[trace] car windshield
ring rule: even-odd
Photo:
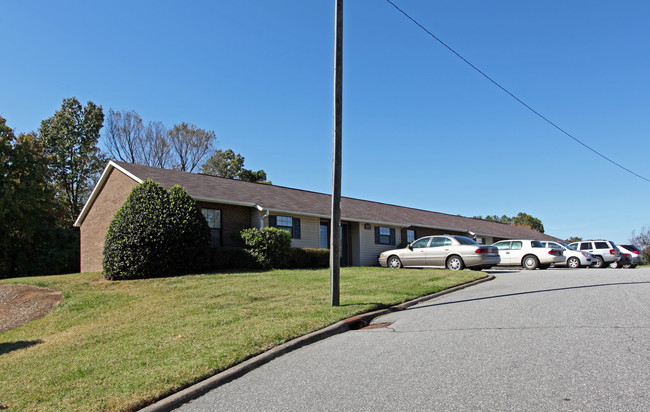
[[[464,245],[479,245],[476,241],[470,238],[462,236],[453,236],[458,242]]]
[[[562,242],[555,242],[561,245],[570,250],[577,250],[572,247]]]
[[[531,247],[536,248],[542,248],[544,247],[542,243],[538,241],[531,241]]]

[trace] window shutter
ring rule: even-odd
[[[301,237],[300,228],[300,219],[295,217],[291,220],[293,220],[293,238],[298,239],[302,238]]]
[[[269,227],[276,227],[277,225],[277,217],[272,215],[271,215],[268,217]]]
[[[375,244],[379,244],[381,243],[380,236],[380,230],[378,226],[375,226]]]
[[[392,228],[390,230],[390,245],[395,245],[396,241],[395,230],[396,229]]]

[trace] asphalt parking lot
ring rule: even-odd
[[[496,279],[375,319],[372,323],[386,325],[377,329],[349,331],[284,355],[182,407],[182,411],[235,410],[362,410],[443,410],[447,411],[532,410],[650,411],[650,268],[622,269],[552,269],[530,271],[503,269],[490,270]]]

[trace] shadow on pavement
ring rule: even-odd
[[[628,282],[612,283],[589,285],[578,286],[548,289],[513,293],[475,298],[455,301],[420,305],[416,307],[407,308],[406,310],[412,310],[431,307],[462,303],[485,300],[508,297],[532,294],[554,292],[579,289],[627,285],[631,285],[650,284],[647,280],[640,282]]]

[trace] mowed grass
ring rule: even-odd
[[[29,284],[61,291],[65,297],[62,303],[44,318],[0,334],[0,401],[12,410],[48,411],[57,410],[134,410],[219,372],[284,342],[357,314],[399,303],[486,276],[483,272],[435,270],[399,270],[354,267],[341,269],[340,307],[330,307],[330,270],[281,270],[258,272],[207,274],[168,278],[112,282],[104,281],[100,273],[5,279],[0,284]]]

